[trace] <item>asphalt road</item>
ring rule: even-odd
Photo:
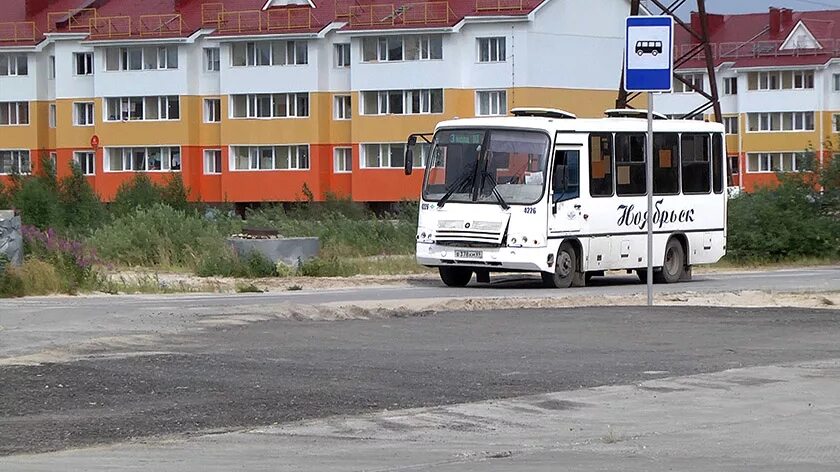
[[[140,353],[112,346],[80,360],[41,365],[0,367],[0,455],[32,453],[118,442],[131,438],[173,434],[181,436],[210,431],[222,431],[335,415],[459,403],[605,385],[624,385],[659,377],[687,375],[741,367],[840,357],[840,311],[787,309],[655,308],[612,308],[445,313],[422,317],[323,322],[277,320],[158,335]]]

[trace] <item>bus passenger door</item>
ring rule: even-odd
[[[576,233],[581,231],[583,223],[582,211],[580,199],[580,148],[556,148],[554,155],[550,196],[551,214],[549,218],[549,236],[568,233]]]

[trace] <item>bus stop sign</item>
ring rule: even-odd
[[[673,84],[673,18],[669,16],[632,16],[627,18],[626,25],[625,68],[624,74],[625,80],[624,87],[627,92],[671,92]]]

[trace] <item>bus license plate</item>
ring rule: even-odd
[[[483,251],[465,251],[459,250],[455,252],[455,257],[459,259],[470,259],[479,260],[483,259]]]

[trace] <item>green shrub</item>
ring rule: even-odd
[[[161,202],[161,190],[151,180],[145,173],[137,173],[131,181],[124,182],[119,186],[114,200],[110,207],[113,214],[119,216],[128,214],[138,209],[147,209]]]
[[[21,267],[14,269],[16,275],[20,280],[23,286],[23,291],[27,296],[44,295],[48,295],[60,293],[75,293],[76,289],[74,283],[63,276],[55,265],[43,260],[34,258],[27,259]]]
[[[189,207],[188,196],[190,192],[188,188],[185,185],[180,173],[171,173],[161,190],[161,202],[173,208],[180,210],[187,210]]]
[[[727,246],[728,257],[735,262],[775,262],[805,258],[840,258],[840,220],[834,215],[824,212],[821,202],[810,185],[803,180],[793,177],[782,177],[780,184],[775,188],[763,188],[751,193],[741,195],[731,200],[729,206],[729,230]]]
[[[83,232],[91,231],[102,225],[107,218],[105,208],[80,167],[74,163],[71,167],[71,175],[61,180],[59,184],[59,196],[63,212],[64,226],[70,228],[75,228]]]
[[[299,272],[300,275],[310,277],[346,277],[356,275],[357,271],[353,265],[344,259],[334,256],[323,258],[315,258],[300,265]]]
[[[0,271],[0,297],[6,298],[21,297],[26,295],[24,283],[23,281],[17,272],[17,270],[9,266],[2,271]]]
[[[196,269],[196,275],[203,277],[209,277],[213,276],[228,277],[249,278],[272,277],[278,275],[277,267],[270,261],[258,253],[254,252],[250,253],[246,258],[240,258],[231,248],[227,247],[223,250],[218,252],[207,254],[200,260]]]
[[[48,178],[35,177],[29,177],[23,179],[13,198],[13,204],[21,213],[23,224],[32,225],[43,230],[55,227],[62,227],[64,222],[63,211],[57,191]]]
[[[116,219],[94,232],[90,240],[102,259],[119,265],[169,268],[173,267],[193,269],[198,267],[202,258],[225,252],[225,237],[214,224],[192,214],[159,203],[147,209],[137,209]]]

